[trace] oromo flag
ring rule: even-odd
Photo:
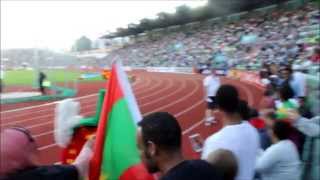
[[[121,180],[127,179],[134,180],[148,180],[153,178],[141,163],[136,142],[136,124],[142,118],[126,74],[123,69],[119,61],[112,64],[111,76],[106,86],[107,89],[103,103],[99,122],[96,135],[96,139],[93,157],[90,163],[89,180],[107,179],[114,180],[120,179]]]

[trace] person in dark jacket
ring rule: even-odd
[[[46,94],[46,90],[44,84],[45,79],[46,81],[46,77],[45,73],[41,72],[39,74],[38,84],[39,82],[39,91],[43,94],[41,95],[45,95]]]

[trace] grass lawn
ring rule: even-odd
[[[35,84],[36,77],[35,71],[31,70],[11,70],[9,71],[5,71],[4,80],[5,85],[31,85]],[[68,70],[62,70],[58,69],[60,70],[46,70],[44,71],[47,76],[47,80],[48,80],[53,83],[69,81],[70,82],[78,79],[84,72],[80,72]],[[102,77],[96,77],[89,79],[81,80],[81,82],[86,81],[96,81],[103,80]]]

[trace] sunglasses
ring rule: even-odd
[[[8,129],[11,129],[24,133],[27,137],[30,142],[35,142],[34,138],[32,137],[30,131],[25,128],[16,126],[15,127],[11,127]]]

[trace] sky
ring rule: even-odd
[[[27,1],[5,1],[1,0],[1,49],[16,48],[31,48],[35,47],[42,48],[47,48],[57,50],[69,50],[76,39],[84,35],[94,40],[101,36],[114,31],[119,27],[126,27],[130,23],[137,23],[144,18],[156,18],[156,13],[163,12],[174,13],[177,6],[183,5],[187,5],[191,8],[206,5],[206,0],[186,0],[182,1],[166,0],[144,0],[138,1],[134,0],[128,1],[112,1],[108,0],[104,1]]]

